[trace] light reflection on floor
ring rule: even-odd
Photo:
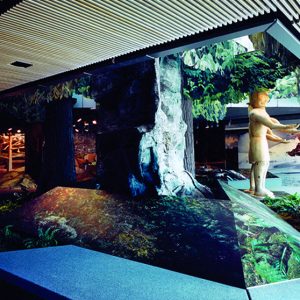
[[[269,169],[269,172],[278,177],[275,178],[266,178],[266,188],[274,192],[284,192],[290,194],[300,193],[300,169],[293,167],[281,168],[277,168]],[[248,179],[246,180],[232,180],[228,181],[229,185],[237,189],[244,190],[249,188],[250,184],[250,180]]]
[[[280,188],[284,191],[290,194],[299,193],[300,193],[300,169],[290,168],[281,168],[279,169],[274,169],[270,170],[274,175],[278,176],[281,180],[281,187],[273,187],[277,189]]]

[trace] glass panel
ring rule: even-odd
[[[236,226],[241,253],[245,279],[246,285],[251,286],[276,282],[289,279],[300,278],[300,233],[296,230],[258,200],[221,182],[221,184],[231,201],[233,211],[235,218]]]

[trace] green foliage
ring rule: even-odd
[[[68,81],[58,83],[58,84],[41,87],[29,90],[25,92],[21,91],[19,95],[14,96],[10,97],[4,101],[0,101],[0,113],[8,113],[18,119],[23,120],[28,123],[39,122],[43,121],[45,116],[45,103],[50,102],[54,100],[59,100],[70,97],[74,94],[72,93],[81,94],[86,97],[91,98],[91,76],[85,75],[78,78]]]
[[[223,119],[226,115],[227,109],[226,105],[222,105],[219,101],[210,101],[206,99],[202,103],[200,99],[196,99],[193,103],[193,109],[192,107],[193,116],[196,117],[201,115],[202,116],[207,120],[209,121],[216,122]]]
[[[55,229],[50,227],[45,230],[38,228],[36,237],[31,237],[29,238],[25,236],[25,233],[19,232],[15,230],[13,225],[8,225],[0,229],[0,245],[3,250],[24,249],[24,248],[46,247],[59,245],[55,235],[61,229]]]
[[[60,204],[54,203],[55,207],[61,208],[60,212],[65,217],[49,218],[49,213],[40,206],[39,210],[40,216],[35,212],[35,224],[43,224],[43,228],[39,228],[34,237],[26,238],[19,233],[19,239],[11,225],[0,230],[0,245],[7,246],[9,242],[24,248],[41,247],[57,245],[59,241],[66,240],[66,223],[70,224],[79,235],[73,241],[79,245],[137,260],[182,272],[186,272],[192,275],[198,275],[203,271],[202,264],[207,258],[208,266],[206,270],[215,270],[221,261],[225,272],[230,272],[241,257],[248,286],[272,282],[299,277],[300,271],[300,246],[299,241],[275,228],[267,218],[255,217],[244,207],[228,201],[211,201],[195,199],[191,197],[166,197],[139,199],[133,201],[129,198],[114,201],[105,194],[105,198],[95,198],[96,206],[90,205],[91,201],[76,206],[73,201],[66,201],[70,205],[66,207]],[[235,238],[237,232],[240,247],[238,247]],[[56,230],[58,223],[61,231]],[[232,212],[235,216],[234,222]]]
[[[234,59],[235,68],[231,75],[231,83],[235,89],[240,91],[243,93],[249,93],[260,90],[266,90],[274,88],[276,84],[277,79],[282,78],[287,75],[287,69],[283,68],[278,59],[266,57],[261,51],[254,51],[252,52],[244,53],[236,56]]]
[[[4,227],[3,230],[3,234],[5,238],[11,238],[9,237],[13,236],[13,230],[12,232],[13,225],[8,225]]]
[[[267,197],[261,201],[276,212],[279,213],[288,213],[294,215],[300,216],[300,195],[296,193],[295,194],[286,196],[273,198]]]
[[[212,73],[220,72],[222,73],[226,70],[230,70],[234,67],[233,59],[235,55],[245,52],[245,49],[237,43],[230,41],[225,41],[227,42],[216,43],[209,46],[205,46],[195,49],[190,50],[183,53],[183,61],[184,65],[194,70],[208,71]]]
[[[6,199],[0,200],[0,214],[10,212],[21,206],[21,204],[25,201],[26,197],[24,194],[20,193],[14,193],[13,197],[9,199]]]
[[[297,82],[298,81],[296,72],[291,72],[290,74],[281,79],[277,79],[276,85],[274,89],[270,94],[271,97],[280,98],[282,98],[299,97],[298,93]]]
[[[9,212],[13,210],[19,206],[19,203],[17,203],[11,200],[5,200],[0,202],[3,202],[0,205],[0,214],[3,213]]]
[[[256,90],[266,90],[274,87],[277,79],[285,76],[287,72],[275,58],[268,58],[260,51],[256,51],[245,53],[245,49],[237,43],[233,41],[228,41],[183,52],[184,78],[184,94],[188,99],[193,100],[193,107],[194,117],[201,116],[210,121],[217,121],[223,119],[226,113],[226,105],[230,103],[238,103],[245,99],[248,94]]]
[[[236,219],[236,225],[241,252],[245,279],[247,286],[270,283],[291,279],[299,277],[300,271],[300,243],[293,236],[281,231],[275,227],[265,218],[261,217],[257,217],[253,214],[247,213],[239,206],[235,206],[233,202],[234,208],[234,212]],[[297,195],[294,195],[289,198],[297,198]],[[268,199],[265,200],[272,202],[274,199]]]
[[[73,92],[75,92],[77,94],[81,94],[86,97],[89,98],[91,97],[91,76],[87,76],[87,75],[74,80],[74,85]]]
[[[231,73],[235,65],[234,60],[235,55],[239,54],[245,51],[243,47],[232,41],[225,42],[214,44],[210,46],[206,46],[183,53],[184,73],[185,84],[184,85],[187,94],[193,99],[200,99],[203,103],[205,100],[210,101],[218,101],[223,104],[229,103],[223,93],[227,90],[230,80]]]
[[[286,280],[287,278],[278,267],[271,266],[267,261],[260,261],[259,263],[255,264],[255,269],[258,275],[266,280],[267,283],[277,282],[279,281]]]
[[[188,99],[193,100],[193,113],[194,117],[202,116],[207,120],[217,122],[225,117],[226,113],[226,104],[230,102],[238,102],[242,99],[235,100],[238,96],[240,98],[244,96],[229,87],[231,73],[234,66],[234,56],[245,51],[243,47],[232,41],[226,41],[228,42],[219,43],[184,52],[183,54],[184,72],[184,94]]]
[[[269,211],[264,204],[259,201],[245,197],[242,193],[230,188],[225,189],[231,199],[232,209],[235,216],[235,220],[243,267],[245,280],[247,286],[252,286],[285,280],[289,279],[298,278],[300,273],[300,243],[299,234],[288,225]],[[287,197],[291,200],[299,201],[299,196],[297,194]],[[277,200],[267,198],[266,200],[271,204]]]
[[[194,117],[203,116],[206,120],[217,122],[225,117],[226,113],[226,99],[224,93],[229,83],[231,70],[234,66],[234,55],[242,52],[244,49],[237,44],[231,41],[214,44],[209,47],[204,47],[183,52],[184,74],[184,94],[188,99],[193,100],[193,113]],[[233,98],[231,94],[233,90],[230,90],[226,96]]]
[[[38,228],[38,234],[37,238],[30,238],[25,240],[24,243],[25,247],[27,248],[46,247],[51,246],[55,246],[59,243],[58,242],[55,237],[55,234],[61,229],[55,229],[51,227],[50,227],[45,230],[45,232],[42,228]]]
[[[119,233],[115,240],[113,244],[114,245],[113,249],[112,254],[116,255],[117,254],[122,255],[122,257],[133,258],[151,258],[156,254],[157,250],[154,243],[156,239],[155,237],[148,235],[139,230],[135,229],[136,230],[125,232]]]

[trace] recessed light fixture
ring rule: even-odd
[[[32,64],[24,62],[18,61],[14,61],[16,62],[12,62],[11,65],[17,67],[27,68],[32,66]]]

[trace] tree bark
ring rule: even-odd
[[[42,150],[44,138],[43,126],[42,123],[34,123],[26,126],[25,137],[25,172],[30,175],[33,179],[37,180],[41,176],[42,158]]]
[[[195,176],[195,163],[194,142],[193,124],[192,105],[192,101],[189,100],[183,97],[182,102],[182,107],[183,119],[187,126],[187,129],[185,135],[185,141],[184,162],[184,166],[185,170],[189,172],[194,176]]]
[[[45,192],[56,186],[70,186],[74,185],[76,178],[74,155],[73,122],[73,101],[71,97],[70,99],[54,100],[47,104],[46,110],[45,131],[45,142],[41,181],[38,187],[39,192]]]

